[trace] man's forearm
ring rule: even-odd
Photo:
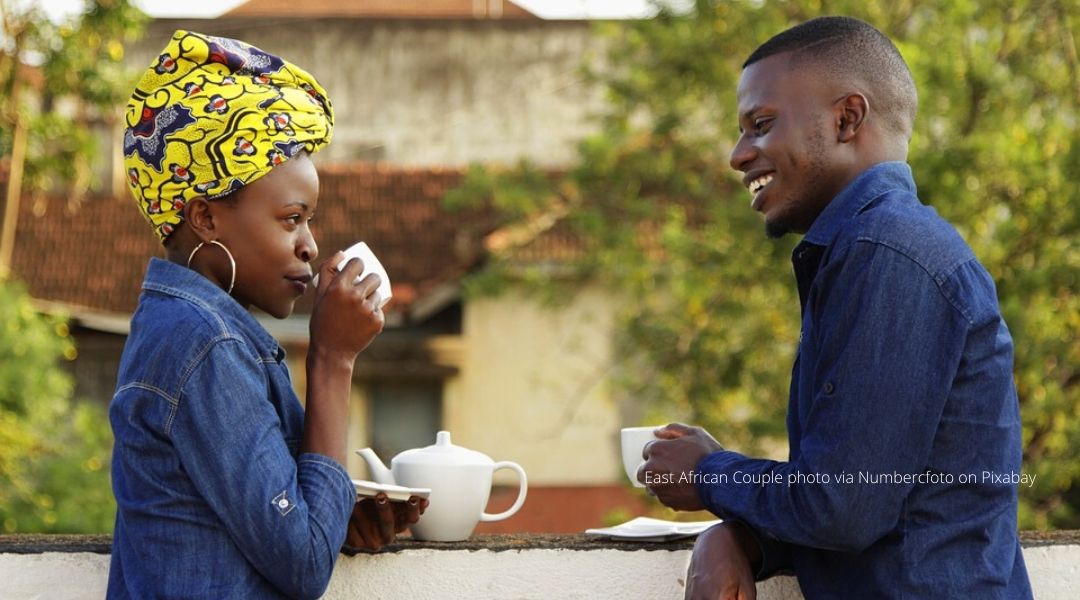
[[[735,538],[742,549],[749,562],[754,573],[759,573],[762,565],[762,550],[757,538],[744,523],[737,521],[729,521],[724,524],[729,526]]]

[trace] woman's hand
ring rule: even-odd
[[[357,283],[353,283],[363,270],[363,262],[359,259],[350,259],[339,273],[334,266],[343,258],[344,253],[340,251],[319,267],[319,280],[310,325],[311,348],[335,357],[341,357],[351,362],[359,352],[365,349],[382,330],[384,325],[384,316],[380,308],[381,299],[377,291],[381,281],[378,275],[370,274]]]
[[[685,596],[685,600],[756,600],[756,589],[751,558],[760,559],[760,551],[756,547],[756,542],[748,538],[748,534],[740,523],[722,523],[708,529],[699,536],[694,547],[688,572]],[[750,552],[757,555],[750,558]],[[754,547],[744,547],[750,543]]]
[[[355,504],[348,528],[346,541],[347,551],[359,549],[378,550],[384,546],[393,542],[398,534],[417,522],[428,506],[428,500],[413,495],[407,502],[391,502],[384,493],[380,493],[373,498],[363,498]]]
[[[343,259],[344,253],[340,251],[321,265],[314,306],[310,322],[310,344],[307,356],[307,390],[302,451],[323,454],[344,465],[347,459],[346,440],[353,369],[356,357],[382,331],[384,322],[377,290],[381,279],[373,273],[354,285],[355,278],[362,272],[363,264],[359,259],[351,259],[339,273],[333,266]]]

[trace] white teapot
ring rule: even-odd
[[[527,479],[524,470],[517,463],[506,461],[496,462],[482,453],[453,445],[448,431],[439,431],[434,445],[403,451],[393,458],[389,470],[370,447],[356,451],[366,461],[372,477],[377,483],[419,488],[430,488],[429,506],[418,522],[410,527],[415,539],[435,541],[458,541],[468,539],[478,522],[500,521],[514,515],[524,503],[527,491]],[[490,495],[493,472],[503,468],[512,469],[518,474],[520,481],[518,498],[508,510],[494,515],[483,512]]]

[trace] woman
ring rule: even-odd
[[[118,507],[108,590],[109,598],[319,597],[325,590],[342,543],[376,550],[420,517],[427,500],[392,503],[383,495],[359,502],[345,468],[348,403],[353,361],[383,328],[376,274],[353,284],[363,267],[355,258],[337,272],[341,252],[322,264],[310,325],[305,415],[293,391],[282,348],[246,309],[253,307],[285,319],[312,281],[312,263],[319,253],[309,225],[318,206],[319,179],[309,156],[331,141],[334,113],[322,87],[303,69],[241,42],[179,30],[139,83],[128,104],[124,151],[130,186],[140,208],[164,244],[166,260],[151,258],[123,356],[109,415],[115,437],[112,473]]]

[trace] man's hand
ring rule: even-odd
[[[752,563],[760,562],[760,550],[742,523],[725,522],[710,528],[701,534],[696,541],[687,575],[685,600],[753,600],[757,597]],[[754,557],[753,562],[748,556],[748,550]]]
[[[406,502],[391,502],[384,493],[380,493],[373,498],[363,498],[355,504],[348,528],[346,543],[346,551],[359,549],[378,550],[384,546],[393,542],[398,534],[417,522],[428,506],[428,500],[413,496]]]
[[[637,478],[665,505],[676,510],[691,511],[704,509],[696,487],[690,476],[699,463],[706,455],[724,448],[702,428],[673,423],[657,430],[655,436],[660,439],[646,443],[642,455],[646,461],[638,471]]]

